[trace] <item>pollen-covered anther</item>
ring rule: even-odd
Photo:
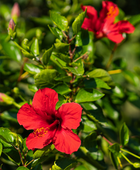
[[[38,136],[39,137],[43,137],[47,132],[48,134],[49,127],[44,127],[46,128],[42,127],[37,129],[33,132],[35,137]]]
[[[114,16],[117,10],[117,8],[112,6],[109,8],[109,10],[107,14],[107,18]]]

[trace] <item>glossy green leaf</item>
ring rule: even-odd
[[[35,151],[33,155],[33,159],[36,159],[46,155],[51,151],[54,149],[54,145],[52,144],[53,145],[48,145],[42,149],[38,150]]]
[[[55,47],[58,52],[62,52],[62,53],[66,51],[68,51],[69,45],[69,44],[64,43],[60,42],[56,42],[55,44],[54,42]]]
[[[68,28],[68,23],[67,19],[63,16],[62,16],[58,13],[54,11],[50,11],[50,17],[54,24],[63,31],[66,31]]]
[[[59,94],[63,95],[67,94],[71,92],[71,89],[65,84],[61,84],[56,86],[55,86],[54,90]]]
[[[131,24],[135,26],[136,24],[140,23],[140,14],[135,15],[131,16],[128,20]]]
[[[36,37],[31,46],[31,51],[34,56],[39,56],[39,42],[37,38]]]
[[[67,158],[61,158],[55,161],[53,167],[52,165],[52,170],[69,170],[74,167],[77,163],[75,160]]]
[[[87,168],[82,165],[81,165],[77,167],[76,166],[75,170],[87,170]]]
[[[48,26],[50,30],[52,33],[53,34],[58,38],[61,40],[62,40],[63,36],[63,34],[61,30],[56,27],[52,27]]]
[[[92,93],[84,90],[84,89],[81,88],[76,96],[75,101],[76,102],[78,103],[87,102],[95,101],[103,97],[104,95],[104,94],[95,89],[94,88]]]
[[[108,83],[105,83],[102,79],[96,78],[92,79],[94,78],[90,79],[85,79],[84,81],[84,85],[85,89],[101,88],[108,89],[112,89],[106,84]]]
[[[4,141],[8,143],[14,143],[15,139],[14,136],[9,129],[1,127],[0,128],[0,138]]]
[[[110,151],[109,155],[115,168],[117,169],[115,170],[118,170],[118,167],[119,163],[116,155],[111,152]]]
[[[81,30],[81,27],[83,23],[84,19],[86,15],[86,10],[77,16],[72,24],[72,28],[75,35],[76,34]]]
[[[21,166],[16,169],[17,170],[29,170],[27,167]]]
[[[100,78],[101,79],[110,85],[112,85],[113,84],[112,79],[108,73],[108,72],[102,69],[96,69],[92,71],[88,73],[87,72],[87,76],[91,78]]]
[[[116,143],[112,144],[114,145],[109,146],[109,150],[114,154],[116,155],[114,156],[120,156],[121,155],[120,152],[120,145]]]
[[[72,67],[68,67],[67,65],[66,69],[67,69],[74,74],[78,76],[80,76],[84,74],[84,66],[82,60],[78,60],[76,63],[72,63]]]
[[[139,77],[137,76],[138,75],[128,70],[124,70],[126,71],[123,71],[123,74],[126,80],[132,84],[136,86],[138,86],[140,82]]]
[[[117,120],[119,117],[119,112],[118,112],[116,107],[115,109],[115,106],[109,102],[109,101],[107,98],[103,100],[103,105],[105,109],[104,110],[106,111],[104,111],[106,115],[110,118],[114,120]]]
[[[34,92],[38,91],[38,88],[33,84],[29,84],[28,87],[30,91]]]
[[[126,124],[124,123],[121,128],[120,131],[120,141],[123,147],[124,146],[129,142],[129,130]]]
[[[30,17],[31,20],[38,24],[43,26],[47,26],[49,24],[53,25],[52,24],[52,22],[50,18],[51,17],[45,16],[41,17]]]
[[[104,118],[103,113],[101,107],[99,107],[99,106],[92,103],[82,103],[82,106],[85,111],[86,111],[87,115],[92,121],[97,122],[105,123],[106,121],[105,116]]]
[[[59,93],[58,98],[59,100],[56,104],[55,109],[58,110],[58,109],[62,104],[66,103],[66,102],[65,98],[61,95]]]
[[[0,142],[0,156],[1,156],[3,148],[3,146]]]
[[[67,67],[66,66],[66,62],[61,59],[57,57],[53,54],[52,53],[50,60],[51,58],[51,62],[52,61],[61,68]]]
[[[25,71],[31,74],[36,74],[41,72],[43,70],[41,68],[33,64],[29,63],[25,63],[24,68]]]
[[[54,86],[55,81],[54,80],[57,76],[57,71],[54,69],[47,69],[40,72],[41,73],[36,74],[34,78],[35,78],[35,85],[39,88],[50,87],[50,88]]]
[[[82,153],[83,155],[84,153],[84,159],[90,163],[98,169],[101,169],[99,170],[105,169],[105,165],[103,165],[98,161],[95,160],[94,157],[95,159],[94,154],[92,156],[91,152],[88,152],[90,151],[83,146],[82,147],[81,145],[80,150]],[[96,156],[98,157],[98,153]]]
[[[44,65],[47,65],[50,59],[51,54],[52,54],[53,49],[53,45],[52,47],[45,51],[42,57],[42,61]]]
[[[2,42],[1,44],[4,51],[6,55],[10,58],[19,62],[20,60],[21,62],[22,56],[20,51],[13,42]]]
[[[92,131],[97,129],[96,124],[92,121],[88,119],[84,114],[82,117],[81,125],[82,123],[83,128],[83,132],[92,132]]]
[[[96,148],[96,145],[97,133],[95,132],[93,132],[89,134],[84,140],[84,145],[87,149],[91,151],[91,152],[97,150],[95,148]],[[93,147],[94,147],[95,147],[94,149]]]
[[[2,16],[7,20],[9,20],[11,15],[11,10],[10,12],[9,6],[5,5],[2,3],[0,6],[0,15]]]

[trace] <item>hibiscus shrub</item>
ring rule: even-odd
[[[86,1],[82,0],[72,1],[65,0],[41,1],[30,1],[26,0],[13,3],[13,1],[1,1],[0,4],[0,98],[0,169],[5,170],[48,170],[105,170],[121,169],[130,170],[140,168],[140,130],[139,126],[140,120],[140,85],[140,70],[139,57],[140,53],[139,40],[140,14],[131,15],[129,12],[126,16],[122,9],[118,5],[111,1],[95,1],[90,0]]]

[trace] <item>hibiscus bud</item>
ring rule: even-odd
[[[8,33],[12,40],[15,36],[16,32],[15,33],[15,28],[16,26],[14,21],[13,20],[12,18],[9,23],[8,29]]]
[[[0,93],[0,102],[3,102],[10,105],[11,104],[14,102],[14,99],[7,95],[3,93]]]
[[[18,3],[15,3],[12,9],[11,13],[11,17],[16,17],[14,16],[19,17],[20,15],[20,9]]]
[[[4,102],[3,97],[7,97],[6,96],[4,93],[0,93],[0,102]]]

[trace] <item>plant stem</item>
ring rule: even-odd
[[[124,160],[125,158],[127,162],[129,162],[132,166],[133,164],[122,152],[121,154],[124,158]]]
[[[122,70],[120,69],[116,70],[111,70],[107,72],[110,74],[117,74],[122,72]]]
[[[121,151],[125,152],[139,159],[140,159],[140,156],[138,156],[126,150],[121,148]]]
[[[107,71],[108,69],[109,68],[113,58],[114,53],[116,50],[118,46],[116,43],[111,53],[110,57],[106,66]]]
[[[109,145],[113,145],[113,143],[112,143],[107,139],[103,136],[101,135],[103,139],[107,141]]]

